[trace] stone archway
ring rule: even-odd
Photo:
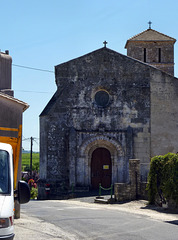
[[[87,136],[79,148],[79,155],[77,163],[77,174],[76,172],[77,179],[77,183],[78,185],[82,185],[92,187],[91,180],[91,171],[92,153],[98,148],[103,148],[107,149],[110,153],[111,164],[112,174],[111,179],[111,183],[118,182],[123,182],[124,176],[123,178],[125,159],[125,153],[123,149],[125,149],[120,145],[122,144],[115,139],[109,136],[105,135],[94,135],[92,136]],[[83,169],[83,174],[81,173],[81,169]]]

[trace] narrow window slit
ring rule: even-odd
[[[144,48],[144,62],[146,62],[146,48]]]
[[[161,63],[161,48],[159,48],[158,57],[158,62]]]

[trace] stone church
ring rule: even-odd
[[[55,78],[57,90],[40,115],[40,168],[39,199],[46,198],[45,186],[50,186],[50,192],[51,198],[59,198],[70,191],[72,185],[76,190],[98,189],[99,184],[106,188],[115,183],[129,183],[129,159],[140,159],[140,180],[145,183],[149,170],[150,158],[156,155],[178,151],[178,79],[174,77],[174,47],[175,39],[150,28],[127,40],[125,47],[128,51],[126,56],[108,48],[105,42],[103,47],[85,55],[55,66]]]

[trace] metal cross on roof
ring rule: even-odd
[[[103,42],[105,49],[108,42],[106,41]]]
[[[152,22],[150,21],[148,23],[149,25],[149,29],[151,29],[151,26]]]

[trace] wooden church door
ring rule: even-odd
[[[91,165],[91,181],[92,189],[99,189],[99,185],[101,182],[101,186],[105,188],[109,188],[111,185],[112,171],[111,156],[109,151],[105,148],[98,148],[94,150],[92,154]]]

